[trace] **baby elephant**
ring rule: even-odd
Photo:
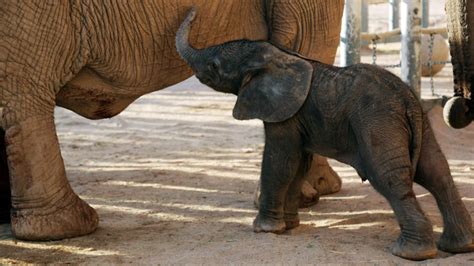
[[[447,161],[442,153],[417,97],[411,89],[397,77],[389,72],[372,65],[359,64],[344,68],[322,64],[282,50],[266,42],[244,40],[231,42],[201,50],[195,49],[188,44],[189,27],[195,14],[193,10],[180,27],[176,42],[178,52],[190,65],[201,82],[218,91],[239,95],[233,111],[234,118],[241,120],[258,118],[264,121],[265,143],[261,174],[261,205],[254,223],[254,231],[279,233],[298,226],[298,200],[300,187],[312,153],[317,153],[351,165],[355,168],[363,180],[369,180],[373,187],[387,199],[396,214],[401,231],[400,235],[392,250],[393,254],[407,259],[420,260],[436,257],[437,251],[434,241],[432,225],[421,209],[412,188],[414,181],[433,193],[443,217],[444,230],[438,243],[439,250],[456,253],[474,251],[474,246],[471,229],[472,223],[471,218],[454,184]]]

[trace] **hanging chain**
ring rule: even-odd
[[[440,97],[442,96],[436,93],[435,92],[434,78],[434,74],[433,65],[439,65],[450,64],[450,61],[437,61],[433,60],[434,43],[435,37],[435,33],[429,33],[428,52],[428,62],[422,65],[429,67],[429,81],[430,85],[431,95],[436,97]],[[377,54],[377,44],[378,36],[371,39],[372,51],[372,64],[386,69],[391,68],[401,68],[401,60],[396,64],[377,64],[378,55]]]
[[[430,32],[430,36],[428,46],[428,62],[423,65],[430,67],[429,68],[430,84],[430,88],[432,96],[435,96],[440,97],[440,95],[435,93],[434,81],[433,68],[434,65],[443,64],[448,64],[452,62],[448,61],[434,61],[433,58],[434,42],[435,34]],[[377,41],[375,38],[371,40],[372,48],[372,63],[373,65],[377,65]],[[380,64],[377,66],[384,68],[397,68],[401,67],[401,62],[397,63],[399,64]]]
[[[432,95],[433,96],[435,96],[436,95],[434,89],[433,67],[433,55],[434,37],[434,33],[430,33],[430,36],[428,46],[428,62],[430,81],[430,87]]]
[[[377,42],[375,38],[371,40],[372,46],[372,64],[377,65]],[[378,64],[379,67],[386,68],[397,68],[401,66],[401,63],[397,63],[399,64]]]
[[[377,57],[377,46],[376,39],[372,39],[372,64],[375,65],[376,65]]]

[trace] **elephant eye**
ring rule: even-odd
[[[216,62],[214,61],[212,61],[209,65],[209,70],[214,71],[218,71],[218,66]]]

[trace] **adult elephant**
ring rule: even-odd
[[[446,10],[448,18],[448,34],[453,65],[454,83],[454,97],[449,100],[444,108],[444,118],[447,124],[454,128],[463,128],[470,124],[474,118],[474,101],[472,93],[472,88],[474,84],[474,2],[467,0],[446,0]]]
[[[95,230],[98,224],[98,217],[95,211],[74,193],[67,180],[56,134],[53,111],[56,104],[91,119],[98,119],[111,117],[119,113],[141,95],[173,85],[189,77],[193,71],[180,59],[175,49],[175,33],[190,7],[197,6],[200,11],[190,40],[195,47],[201,48],[237,39],[263,40],[269,39],[276,44],[299,52],[306,56],[326,62],[332,62],[337,48],[343,1],[256,0],[145,0],[141,1],[83,0],[56,0],[18,1],[0,0],[0,134],[0,208],[0,213],[10,213],[13,235],[19,239],[38,240],[59,239],[87,234]],[[326,178],[339,180],[323,159],[321,170],[330,173]],[[8,162],[9,174],[5,166]]]

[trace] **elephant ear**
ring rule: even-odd
[[[238,98],[233,110],[233,117],[239,120],[245,120],[257,118],[267,122],[280,122],[288,119],[295,115],[305,101],[308,94],[311,83],[313,69],[310,63],[298,57],[284,52],[268,44],[266,44],[262,52],[255,58],[250,58],[248,63],[251,67],[252,73],[249,80],[243,84],[239,91]]]

